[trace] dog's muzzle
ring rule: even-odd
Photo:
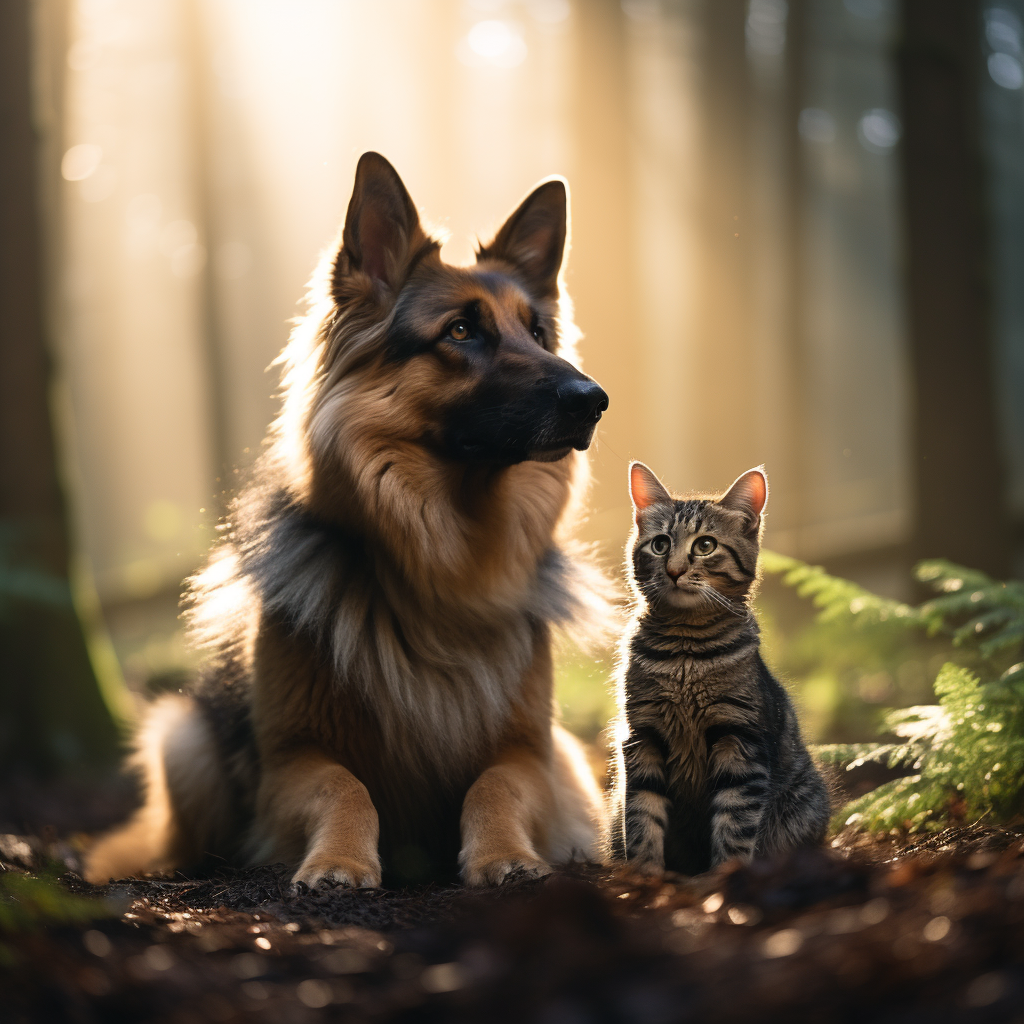
[[[568,381],[557,388],[557,398],[560,411],[570,419],[582,425],[598,422],[608,406],[608,397],[604,390],[593,380],[586,379],[575,381]]]

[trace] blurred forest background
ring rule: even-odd
[[[179,684],[194,664],[176,620],[181,581],[201,563],[231,490],[261,448],[277,378],[268,367],[283,345],[310,272],[342,220],[359,154],[376,148],[394,163],[427,221],[450,232],[445,258],[462,261],[540,176],[564,173],[571,186],[573,246],[567,271],[587,368],[612,397],[592,454],[594,485],[583,531],[617,573],[630,518],[624,467],[641,457],[676,491],[722,488],[749,466],[766,463],[772,487],[765,544],[902,602],[922,599],[911,569],[920,558],[946,558],[1005,580],[1024,573],[1024,0],[389,0],[9,0],[0,19],[0,778],[107,766],[139,693]],[[800,598],[770,576],[760,597],[770,659],[795,687],[813,741],[869,740],[886,710],[931,700],[942,644],[924,637],[843,651]],[[607,718],[610,656],[593,661],[564,657],[559,692],[569,724],[592,740]]]

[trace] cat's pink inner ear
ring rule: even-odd
[[[768,491],[767,479],[762,469],[755,468],[741,475],[730,488],[720,502],[722,506],[746,513],[756,520],[760,515],[766,503]]]
[[[630,465],[630,492],[633,505],[638,514],[654,504],[661,503],[671,503],[671,496],[651,470],[642,463],[635,462]]]

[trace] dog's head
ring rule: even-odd
[[[330,293],[336,312],[321,366],[327,394],[360,366],[368,370],[362,386],[376,392],[379,429],[425,446],[445,461],[510,465],[528,460],[553,461],[590,446],[596,424],[609,403],[604,390],[568,360],[559,335],[559,277],[568,234],[567,189],[558,177],[544,181],[514,211],[491,242],[479,249],[474,267],[453,267],[441,261],[438,243],[423,231],[413,202],[394,168],[380,155],[368,152],[360,159],[340,245],[330,270]]]

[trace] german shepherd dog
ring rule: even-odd
[[[581,747],[553,718],[551,630],[581,619],[595,589],[585,560],[569,555],[563,528],[607,394],[574,365],[572,315],[559,281],[569,226],[565,181],[546,179],[524,200],[468,269],[446,265],[393,166],[376,153],[361,157],[340,243],[314,276],[310,311],[283,351],[283,403],[251,482],[232,504],[225,538],[185,597],[194,637],[212,651],[211,665],[192,690],[154,703],[137,737],[134,762],[144,778],[146,803],[124,827],[95,844],[85,870],[91,881],[198,865],[209,858],[244,864],[287,863],[295,883],[363,886],[455,875],[470,885],[497,884],[512,873],[545,874],[554,863],[596,856],[603,804]]]

